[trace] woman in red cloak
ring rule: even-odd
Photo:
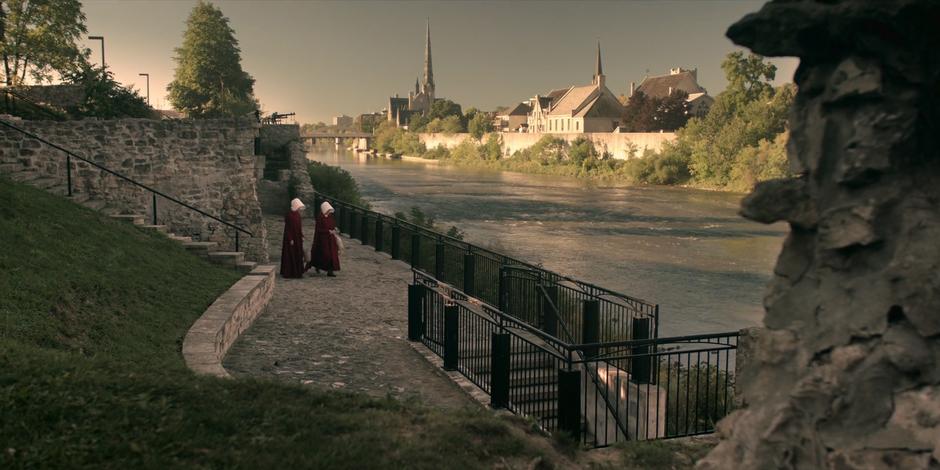
[[[314,238],[311,249],[310,261],[305,268],[314,267],[318,273],[321,269],[327,271],[327,276],[335,277],[334,271],[340,271],[340,266],[338,250],[336,224],[333,216],[334,210],[332,206],[327,202],[323,202],[316,216],[316,222]]]
[[[302,278],[304,271],[305,253],[303,245],[303,238],[301,216],[301,212],[305,206],[299,199],[295,198],[291,201],[291,208],[285,217],[285,225],[284,229],[280,271],[283,278]]]

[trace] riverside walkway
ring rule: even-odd
[[[342,270],[333,278],[309,273],[304,279],[277,279],[274,296],[262,314],[231,348],[224,361],[224,366],[234,377],[258,377],[303,384],[314,388],[362,393],[377,397],[391,396],[406,401],[419,401],[434,407],[455,408],[476,405],[469,397],[441,371],[427,362],[407,342],[407,285],[411,279],[411,269],[403,262],[395,261],[356,240],[344,239],[347,249],[341,257]],[[270,258],[276,262],[280,258],[283,218],[266,216]],[[305,218],[305,244],[308,249],[313,237],[313,221]]]

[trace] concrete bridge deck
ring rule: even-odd
[[[235,377],[258,377],[298,383],[317,388],[365,393],[377,397],[391,396],[403,400],[418,400],[434,407],[456,408],[477,405],[440,370],[428,363],[407,342],[407,285],[411,279],[410,267],[357,241],[344,238],[347,249],[341,257],[342,270],[333,278],[309,273],[304,279],[277,279],[273,299],[251,328],[243,334],[230,350],[222,365]],[[279,260],[283,228],[282,218],[269,216],[266,220],[272,261]],[[305,243],[308,249],[313,237],[313,222],[305,218]]]

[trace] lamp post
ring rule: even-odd
[[[105,56],[104,37],[102,36],[89,36],[88,39],[91,40],[100,40],[101,42],[101,61],[102,69],[105,69]]]
[[[143,76],[146,77],[146,90],[147,104],[150,105],[149,86],[149,73],[139,73],[139,76]]]

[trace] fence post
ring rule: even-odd
[[[464,264],[463,289],[465,294],[469,296],[475,296],[474,288],[475,278],[475,257],[472,253],[468,252],[464,254]]]
[[[651,373],[651,366],[650,345],[631,347],[631,365],[630,373],[632,381],[639,384],[643,384],[650,383]],[[631,340],[644,340],[650,338],[650,322],[649,318],[633,318],[631,331],[632,335]]]
[[[459,317],[458,305],[447,305],[444,309],[444,362],[443,366],[444,370],[452,371],[457,369],[458,365]]]
[[[435,277],[440,280],[444,280],[444,271],[445,267],[444,260],[445,253],[444,252],[444,245],[439,237],[435,248]]]
[[[392,226],[391,243],[391,256],[393,260],[399,260],[401,257],[400,236],[401,232],[400,227],[397,222]]]
[[[384,242],[383,223],[380,217],[376,217],[375,226],[375,236],[374,241],[375,251],[379,252],[383,250],[384,246]]]
[[[423,329],[422,318],[424,294],[422,285],[418,284],[412,284],[408,286],[408,341],[420,341]]]
[[[506,299],[505,290],[507,284],[504,278],[506,275],[506,268],[504,265],[500,265],[499,270],[499,274],[497,278],[498,304],[499,310],[504,313],[508,313],[506,307],[507,303]]]
[[[368,215],[366,211],[363,211],[360,220],[359,233],[359,237],[362,245],[368,245]]]
[[[599,312],[600,308],[599,301],[595,300],[583,300],[583,320],[582,343],[587,344],[599,342],[599,327],[600,323]],[[596,358],[598,351],[596,347],[585,348],[584,353],[586,359]]]
[[[153,225],[157,225],[157,200],[156,193],[152,193],[152,223]]]
[[[414,232],[411,237],[411,246],[412,250],[411,255],[411,265],[414,269],[415,267],[420,268],[420,235]]]
[[[491,407],[496,408],[507,408],[509,404],[510,378],[510,335],[505,333],[494,333],[491,334],[491,369],[492,373],[491,378]]]
[[[581,370],[568,370],[561,368],[558,374],[558,425],[559,429],[570,434],[580,443],[581,438]]]
[[[72,197],[72,189],[71,166],[71,157],[68,153],[66,156],[67,184],[68,197]]]
[[[552,336],[557,337],[558,325],[558,312],[554,309],[558,309],[558,289],[557,285],[550,285],[544,287],[548,299],[541,299],[541,310],[543,326],[543,331]],[[556,308],[551,308],[553,304]]]

